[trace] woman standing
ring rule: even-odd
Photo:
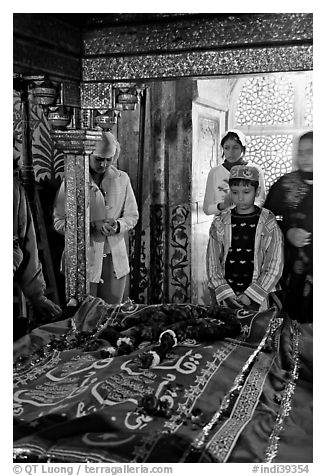
[[[35,230],[33,217],[26,193],[20,179],[19,152],[17,146],[17,135],[14,133],[13,140],[13,252],[13,278],[14,284],[18,286],[31,304],[36,314],[33,318],[33,323],[30,319],[31,316],[20,316],[21,309],[14,305],[13,320],[13,335],[15,340],[30,330],[32,326],[36,326],[42,322],[56,320],[61,316],[62,312],[61,307],[46,297],[46,284],[43,273],[42,265],[39,257],[37,239]]]
[[[313,235],[313,131],[308,131],[299,137],[295,165],[297,170],[284,175],[271,187],[264,206],[280,218],[280,225],[283,231],[285,239],[285,264],[283,278],[285,290],[285,299],[284,308],[292,318],[301,322],[313,322]]]
[[[207,215],[219,214],[223,210],[233,207],[233,203],[230,197],[228,182],[231,168],[236,165],[247,165],[248,163],[244,158],[246,150],[246,137],[242,132],[236,129],[230,129],[222,136],[221,145],[223,151],[222,156],[225,160],[222,164],[212,168],[209,173],[207,178],[205,194],[203,206],[204,213]],[[260,207],[264,204],[266,193],[263,172],[256,164],[248,164],[255,166],[259,173],[259,191],[256,199],[255,204]]]
[[[118,170],[115,166],[120,152],[120,145],[112,133],[103,131],[101,140],[97,143],[96,148],[89,161],[90,179],[90,238],[89,261],[90,293],[101,298],[110,304],[119,304],[122,300],[126,283],[126,279],[130,269],[124,234],[135,226],[138,220],[138,210],[136,201],[129,177],[126,172]],[[54,227],[60,234],[65,232],[65,193],[63,181],[59,190],[54,209]]]

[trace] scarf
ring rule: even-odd
[[[229,171],[230,171],[233,166],[240,165],[247,165],[247,161],[246,161],[242,158],[241,158],[236,161],[237,162],[232,162],[232,163],[226,160],[225,159],[222,165]]]

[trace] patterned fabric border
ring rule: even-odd
[[[253,363],[261,351],[270,336],[274,323],[276,312],[271,320],[265,333],[260,343],[254,352],[250,356],[235,379],[230,389],[224,397],[220,406],[209,422],[204,427],[192,444],[190,449],[184,454],[183,458],[184,462],[192,451],[198,452],[198,451],[202,452],[204,450],[208,436],[211,431],[218,422],[223,414],[229,407],[231,403],[231,398],[234,393],[241,389],[244,384],[243,382],[248,374]]]
[[[291,410],[291,403],[299,373],[300,363],[299,359],[300,353],[300,331],[297,324],[293,322],[294,329],[293,340],[293,367],[291,373],[291,377],[283,393],[280,410],[277,416],[275,424],[269,439],[269,444],[266,451],[265,458],[265,462],[271,463],[277,455],[280,434],[284,428],[284,423]]]
[[[185,396],[188,398],[184,404],[179,404],[176,413],[165,423],[164,427],[168,429],[169,432],[176,432],[182,424],[181,418],[187,417],[194,406],[197,398],[202,394],[209,381],[225,360],[229,357],[231,353],[236,347],[236,345],[228,343],[217,349],[213,356],[213,361],[206,363],[206,368],[203,369],[200,376],[196,377],[196,384],[192,386],[186,391]]]
[[[216,461],[222,463],[226,462],[240,435],[247,424],[252,418],[262,392],[267,375],[275,358],[275,353],[272,357],[271,355],[264,356],[255,363],[246,381],[230,417],[215,434],[207,446],[207,450]]]
[[[163,425],[167,429],[163,432],[175,433],[182,426],[184,419],[188,417],[197,400],[204,390],[210,380],[221,365],[230,355],[233,350],[237,347],[235,343],[226,343],[214,353],[212,361],[206,363],[206,367],[202,370],[200,375],[196,378],[196,384],[190,387],[186,394],[187,399],[185,403],[179,404],[175,414]],[[142,461],[146,461],[152,449],[155,445],[153,435],[152,433],[143,439],[143,444],[135,448],[133,462]]]

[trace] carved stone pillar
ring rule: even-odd
[[[27,194],[27,197],[33,213],[35,213],[34,206],[34,184],[35,180],[33,164],[32,149],[32,140],[30,126],[30,91],[28,90],[26,85],[24,89],[21,92],[21,104],[22,126],[22,157],[23,161],[22,168],[22,181]]]
[[[57,148],[63,152],[65,156],[65,177],[66,199],[66,221],[65,244],[65,257],[66,297],[67,301],[74,297],[80,304],[89,292],[88,265],[89,231],[89,156],[94,150],[96,145],[96,141],[100,139],[102,131],[82,129],[82,130],[52,131],[52,136]]]
[[[151,303],[168,302],[190,302],[191,270],[190,236],[191,230],[191,216],[190,212],[191,188],[192,138],[192,123],[191,118],[192,96],[192,80],[185,80],[156,83],[151,87],[152,127],[151,136],[152,144],[151,167],[152,176],[151,191],[151,258],[150,295]]]

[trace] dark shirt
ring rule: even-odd
[[[249,214],[239,214],[233,209],[231,213],[232,238],[231,245],[226,259],[225,268],[225,278],[230,286],[236,294],[240,294],[244,292],[252,282],[252,278],[254,266],[254,256],[255,238],[256,230],[261,210],[259,207],[255,207],[255,211]]]
[[[291,249],[292,257],[287,256],[287,261],[297,258],[298,249],[295,249],[287,240],[287,231],[291,228],[302,228],[311,233],[310,240],[310,244],[301,249],[309,261],[311,269],[312,269],[313,230],[313,184],[305,181],[302,172],[298,170],[284,175],[271,187],[265,202],[264,207],[272,211],[276,216],[281,218],[280,226],[285,235],[285,246],[289,249]]]

